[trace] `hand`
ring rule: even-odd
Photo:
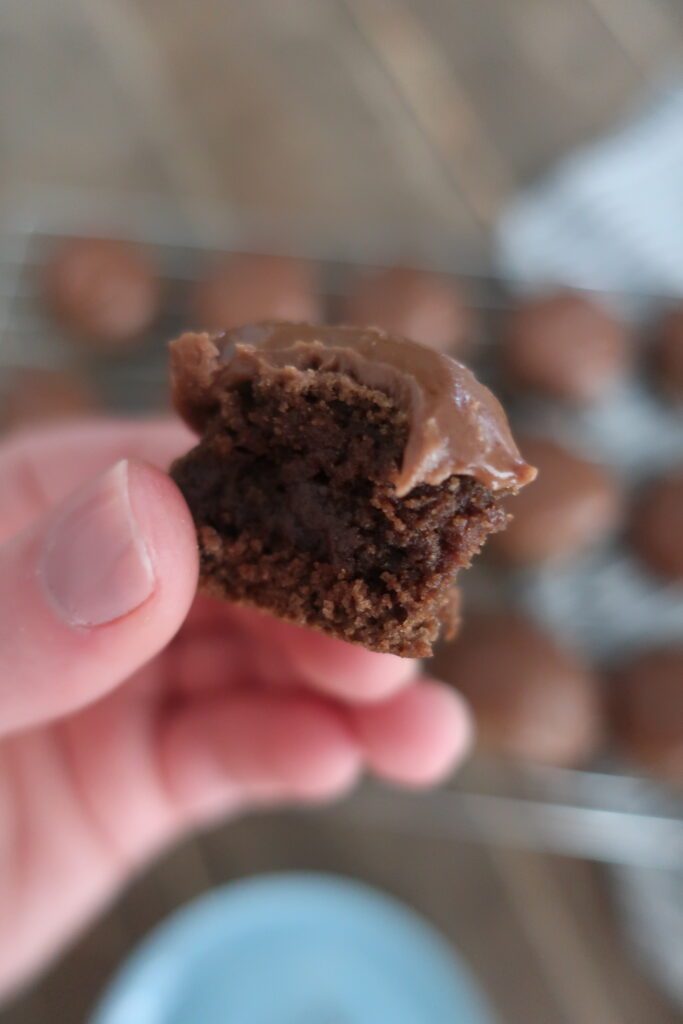
[[[393,656],[374,654],[241,608],[194,597],[198,572],[195,536],[189,511],[172,480],[158,469],[189,447],[193,438],[180,424],[168,422],[90,422],[19,436],[0,445],[0,989],[7,991],[58,949],[115,892],[138,865],[180,834],[209,820],[266,802],[326,800],[347,790],[365,766],[387,779],[410,785],[428,784],[442,777],[465,752],[469,735],[468,716],[458,696],[434,682],[416,678],[416,665]]]

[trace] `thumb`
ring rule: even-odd
[[[147,661],[170,640],[185,618],[195,592],[197,573],[196,541],[190,514],[178,489],[166,475],[144,463],[124,460],[71,495],[65,502],[0,549],[0,734],[56,718],[103,695]]]

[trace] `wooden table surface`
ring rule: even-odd
[[[259,211],[276,222],[295,222],[344,247],[389,236],[404,253],[446,251],[464,263],[484,258],[495,220],[508,199],[563,153],[607,130],[648,87],[682,66],[683,8],[679,0],[152,0],[5,0],[0,9],[0,214],[10,215],[40,187],[160,194],[191,210],[198,197]],[[178,847],[129,889],[104,919],[35,986],[0,1015],[0,1024],[74,1024],[83,1020],[104,982],[134,940],[176,905],[217,882],[263,870],[314,868],[345,872],[382,886],[415,904],[450,935],[486,984],[503,1021],[513,1024],[667,1024],[680,1018],[639,974],[613,921],[602,872],[588,863],[433,839],[351,829],[332,814],[314,816],[279,815],[240,821]]]

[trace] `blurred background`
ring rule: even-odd
[[[677,0],[527,0],[512,5],[496,0],[444,3],[415,0],[228,2],[202,0],[190,6],[177,0],[56,0],[7,0],[2,10],[1,200],[11,207],[33,185],[155,193],[181,201],[197,196],[296,220],[347,241],[383,233],[389,225],[406,239],[428,239],[470,261],[487,250],[495,220],[515,193],[564,153],[609,129],[651,82],[661,80],[680,64],[680,6]]]
[[[618,294],[611,307],[642,337],[683,294],[683,113],[683,8],[678,0],[119,0],[4,0],[0,10],[0,369],[62,369],[65,323],[52,335],[36,276],[61,236],[110,233],[148,246],[164,280],[164,305],[146,350],[103,362],[99,354],[76,359],[106,405],[126,407],[128,379],[141,383],[129,404],[142,409],[165,403],[162,338],[189,321],[183,296],[217,252],[275,246],[319,261],[328,311],[336,309],[363,266],[395,262],[435,268],[453,277],[475,319],[483,375],[498,380],[490,355],[498,318],[520,288],[570,284]],[[109,977],[137,940],[177,905],[219,883],[264,871],[300,868],[340,872],[372,883],[415,906],[443,931],[473,968],[501,1022],[537,1024],[667,1024],[682,1019],[683,879],[673,866],[683,855],[680,760],[676,779],[643,763],[623,763],[602,748],[576,758],[559,756],[543,772],[476,760],[455,787],[432,799],[369,791],[336,810],[250,817],[187,842],[138,880],[83,940],[0,1016],[1,1024],[84,1021]],[[520,424],[539,423],[585,450],[595,431],[607,441],[599,456],[631,484],[640,478],[615,441],[627,421],[673,464],[683,459],[681,417],[635,381],[602,416],[511,404]],[[559,593],[526,576],[483,574],[472,588],[474,605],[495,588],[548,610],[545,628],[573,615],[623,561],[611,547]],[[637,578],[634,591],[654,622],[668,622],[661,639],[683,641],[681,584],[651,586]],[[580,620],[568,638],[599,671],[617,627],[598,614],[593,632]],[[56,404],[86,409],[92,400],[69,385]],[[642,196],[668,197],[654,213]]]

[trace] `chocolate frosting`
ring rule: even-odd
[[[201,433],[216,411],[222,391],[244,380],[274,373],[338,372],[390,396],[409,418],[409,434],[401,466],[393,482],[400,497],[420,483],[439,484],[452,475],[472,476],[493,491],[514,493],[535,477],[535,470],[522,459],[513,440],[504,411],[493,395],[458,361],[415,343],[376,329],[264,321],[217,335],[188,333],[171,343],[172,386],[175,406],[190,426]]]

